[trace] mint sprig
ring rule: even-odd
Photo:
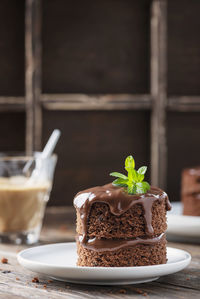
[[[135,163],[134,159],[131,155],[126,158],[125,163],[125,168],[128,173],[128,176],[125,175],[117,172],[113,172],[109,175],[118,178],[114,180],[112,184],[115,186],[125,187],[129,195],[145,193],[150,189],[150,186],[148,182],[144,181],[144,176],[147,170],[147,167],[145,166],[140,167],[137,171],[135,168]]]

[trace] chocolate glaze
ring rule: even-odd
[[[101,202],[109,205],[111,213],[118,216],[122,214],[136,204],[142,204],[144,211],[145,227],[147,236],[153,236],[154,232],[152,225],[152,206],[155,201],[165,201],[166,205],[166,210],[170,210],[171,206],[166,193],[160,189],[152,186],[150,190],[143,194],[130,195],[124,191],[124,188],[116,187],[111,184],[108,184],[103,186],[99,186],[82,191],[77,194],[74,199],[74,204],[75,208],[79,210],[81,218],[83,230],[83,235],[81,243],[86,245],[87,239],[87,224],[88,218],[92,204],[96,202]]]
[[[157,243],[161,241],[165,235],[164,233],[156,237],[152,238],[145,238],[125,239],[100,239],[96,238],[90,239],[85,243],[82,242],[83,238],[83,236],[77,236],[77,241],[81,243],[85,248],[95,251],[102,252],[110,251],[114,251],[118,250],[122,248],[136,246],[134,245],[141,244],[146,244],[151,245]]]

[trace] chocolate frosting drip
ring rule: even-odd
[[[145,224],[145,231],[147,236],[153,236],[154,232],[152,225],[152,206],[155,200],[161,201],[164,200],[166,204],[166,210],[170,210],[171,206],[167,194],[159,188],[153,187],[146,193],[142,194],[130,195],[125,192],[124,188],[116,187],[111,184],[108,184],[103,186],[99,186],[82,191],[77,194],[74,199],[74,204],[75,208],[79,210],[82,223],[83,231],[82,244],[86,244],[87,238],[87,224],[88,218],[92,204],[98,202],[108,204],[110,209],[111,213],[118,216],[124,213],[134,205],[139,204],[143,205]]]
[[[85,243],[82,242],[83,236],[77,236],[77,240],[86,248],[91,250],[100,252],[111,251],[115,251],[125,247],[130,247],[134,246],[138,244],[149,244],[149,245],[157,243],[161,241],[165,235],[164,233],[156,237],[152,238],[145,238],[125,239],[100,239],[96,238],[90,239]]]

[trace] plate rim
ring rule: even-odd
[[[189,219],[195,219],[199,221],[200,221],[200,216],[185,215],[177,213],[173,213],[173,205],[180,206],[182,209],[183,207],[183,205],[181,201],[173,201],[175,202],[171,202],[172,208],[171,212],[170,210],[169,212],[168,210],[167,217],[173,217],[171,216],[175,217],[180,216],[184,218],[184,219],[188,218]]]
[[[175,250],[180,252],[183,254],[185,254],[186,258],[179,261],[177,261],[167,264],[151,265],[145,266],[123,267],[90,267],[78,266],[74,265],[74,266],[57,265],[53,265],[42,262],[36,261],[31,260],[24,257],[23,258],[23,254],[33,250],[36,249],[47,247],[56,246],[61,246],[66,245],[64,246],[76,245],[76,242],[63,242],[61,243],[52,243],[28,248],[21,251],[17,254],[17,259],[20,265],[24,266],[23,264],[27,265],[31,263],[31,264],[38,265],[42,267],[50,268],[55,267],[61,269],[76,270],[74,271],[79,270],[87,272],[88,271],[112,271],[119,270],[123,271],[127,270],[131,271],[132,270],[136,271],[140,268],[140,271],[145,270],[150,268],[153,269],[159,268],[160,270],[160,267],[164,268],[168,266],[176,264],[178,266],[182,264],[184,261],[188,266],[191,260],[191,256],[190,253],[184,250],[177,248],[171,247],[167,247],[167,250]]]
[[[178,201],[174,202],[172,202],[172,211],[170,211],[167,215],[167,219],[168,225],[166,233],[167,233],[167,237],[171,240],[170,238],[177,238],[177,241],[183,240],[187,242],[190,241],[199,243],[198,242],[197,238],[199,238],[200,236],[200,229],[199,231],[200,225],[200,216],[196,216],[184,215],[180,214],[180,210],[182,209],[182,202]],[[177,208],[179,209],[179,213],[175,213]],[[173,214],[172,212],[174,207],[175,211]],[[172,240],[173,241],[176,239]]]

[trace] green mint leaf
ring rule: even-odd
[[[109,174],[111,175],[110,176],[121,178],[126,180],[129,178],[123,174],[117,172],[113,172]]]
[[[143,167],[140,167],[137,171],[139,174],[144,175],[146,173],[147,169],[147,167],[145,166],[141,166]]]
[[[134,185],[129,185],[127,189],[129,195],[130,194],[132,195],[136,193],[136,186]]]
[[[144,189],[146,189],[145,193],[146,192],[149,190],[151,189],[149,188],[151,188],[149,183],[145,181],[142,182]]]
[[[146,182],[139,182],[137,183],[136,184],[136,193],[145,193],[150,189],[150,185]]]
[[[135,162],[134,159],[131,155],[127,157],[125,161],[125,168],[128,172],[128,169],[133,168],[134,170],[135,166]]]
[[[128,177],[130,182],[131,180],[131,184],[133,182],[137,182],[138,178],[138,174],[136,170],[134,168],[130,168],[128,171]]]
[[[109,174],[112,176],[118,178],[114,180],[113,184],[114,186],[118,186],[126,188],[128,194],[138,194],[145,193],[150,189],[150,185],[146,182],[142,180],[144,180],[144,176],[147,170],[147,167],[145,166],[140,167],[137,171],[135,168],[135,163],[134,159],[131,155],[126,158],[125,163],[125,168],[128,173],[128,177],[123,174],[117,172],[113,172]]]
[[[115,180],[114,180],[112,184],[115,186],[126,187],[127,187],[127,184],[128,180],[124,180],[124,179],[119,178]]]
[[[144,179],[144,175],[143,174],[139,174],[137,171],[137,180],[138,182],[142,182]]]
[[[137,184],[136,182],[136,192],[139,193],[145,193],[144,190],[142,182],[138,182]]]
[[[128,192],[128,194],[133,194],[133,186],[128,186],[127,190]]]

